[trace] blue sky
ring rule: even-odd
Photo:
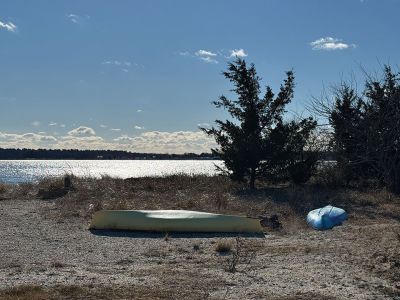
[[[0,147],[93,148],[116,149],[144,152],[206,152],[213,144],[198,131],[198,124],[211,124],[217,118],[225,118],[226,114],[209,104],[221,94],[228,94],[229,84],[221,74],[229,60],[236,55],[244,57],[248,62],[254,62],[264,85],[269,84],[277,91],[286,70],[295,69],[297,85],[293,102],[289,107],[290,112],[305,113],[305,105],[312,96],[319,96],[323,88],[354,76],[362,87],[363,77],[360,66],[371,72],[379,72],[383,63],[388,63],[396,67],[400,60],[398,29],[399,0],[271,1],[118,1],[87,0],[82,1],[35,1],[1,0],[0,8]]]

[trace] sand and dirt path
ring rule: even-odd
[[[382,299],[400,299],[400,279],[395,280],[399,265],[396,249],[400,244],[396,239],[400,229],[400,222],[388,220],[368,222],[363,226],[350,220],[345,225],[326,232],[307,230],[292,234],[268,234],[264,237],[241,237],[238,242],[233,236],[172,234],[165,238],[165,234],[141,233],[90,232],[82,219],[74,218],[62,221],[47,217],[45,211],[57,209],[52,201],[37,200],[1,200],[0,205],[0,290],[21,285],[60,286],[83,286],[92,289],[108,287],[114,292],[104,298],[115,296],[115,290],[130,289],[132,298],[165,298],[178,297],[186,299]],[[232,240],[233,251],[239,242],[240,253],[234,274],[228,271],[233,262],[234,254],[220,255],[215,250],[215,245],[222,240]]]

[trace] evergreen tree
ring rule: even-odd
[[[235,87],[231,90],[237,94],[237,99],[231,100],[223,96],[212,103],[218,108],[225,108],[231,116],[232,120],[215,120],[217,126],[210,129],[202,128],[207,134],[214,137],[219,147],[212,150],[214,154],[220,157],[224,162],[232,179],[239,181],[248,180],[250,188],[255,188],[256,177],[267,176],[269,180],[278,175],[282,177],[295,165],[299,163],[306,141],[316,124],[311,118],[301,120],[297,122],[284,123],[283,118],[285,107],[293,99],[294,83],[294,75],[292,71],[286,73],[287,77],[281,86],[279,93],[275,96],[271,88],[267,86],[264,96],[260,97],[260,80],[253,63],[248,68],[244,59],[238,59],[228,65],[228,69],[223,74]]]
[[[364,133],[359,129],[362,123],[365,106],[362,99],[352,87],[346,83],[342,83],[340,86],[334,89],[334,105],[329,117],[329,121],[333,129],[333,147],[337,164],[338,170],[340,170],[344,180],[348,184],[351,179],[358,179],[366,175],[368,167],[366,166],[364,160],[360,158],[363,157],[364,142],[362,141],[365,137]],[[363,139],[360,135],[364,135]]]
[[[394,73],[388,65],[384,67],[384,78],[380,80],[373,80],[369,76],[363,96],[359,96],[349,85],[343,84],[338,90],[333,108],[330,112],[329,122],[333,129],[333,137],[338,165],[344,173],[346,180],[357,178],[372,179],[385,184],[388,189],[400,195],[400,79],[399,74]]]

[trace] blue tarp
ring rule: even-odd
[[[307,222],[315,229],[320,230],[324,230],[333,228],[334,226],[341,225],[343,221],[347,220],[348,217],[346,212],[342,209],[329,205],[328,206],[310,211],[307,216]]]

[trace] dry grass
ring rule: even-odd
[[[182,299],[210,299],[208,291],[196,289],[173,289],[177,287],[157,287],[129,286],[123,287],[113,286],[109,287],[89,286],[65,286],[61,285],[47,288],[33,285],[26,285],[0,290],[0,300],[29,300],[84,299],[157,299],[173,299],[179,297]],[[253,295],[260,299],[283,300],[313,299],[332,300],[337,298],[313,292],[303,294],[299,293],[294,296],[279,296],[258,292]]]
[[[215,246],[215,251],[221,254],[223,254],[231,252],[233,246],[231,241],[225,240],[221,240],[217,242]]]
[[[56,209],[47,212],[48,216],[60,219],[75,217],[89,220],[94,212],[103,209],[184,209],[229,214],[245,215],[255,217],[277,215],[282,226],[278,231],[284,233],[291,233],[307,229],[304,219],[308,211],[329,204],[341,207],[348,211],[355,222],[365,222],[365,218],[371,219],[375,218],[394,219],[400,222],[400,198],[383,190],[368,189],[364,190],[357,190],[345,188],[335,188],[315,183],[302,186],[288,184],[274,185],[259,183],[259,188],[254,191],[248,189],[243,185],[234,183],[224,176],[201,176],[175,175],[174,176],[121,179],[105,176],[99,179],[87,177],[79,178],[71,176],[73,189],[64,191],[62,178],[47,178],[36,184],[23,184],[3,187],[3,197],[24,199],[39,198],[49,198],[55,201]]]
[[[37,300],[50,299],[48,294],[42,287],[34,285],[30,286],[29,285],[25,285],[23,286],[13,287],[11,288],[0,290],[0,299],[5,300],[16,300],[14,299],[23,300]]]
[[[0,182],[0,195],[2,195],[7,192],[7,191],[9,187],[9,185]]]
[[[22,285],[24,286],[19,286],[0,290],[0,300],[47,300],[70,299],[144,299],[173,299],[176,297],[182,297],[186,299],[190,296],[199,299],[204,298],[204,292],[197,290],[175,290],[170,287],[154,286],[150,288],[143,286],[126,286],[122,287],[114,286],[107,287],[101,286],[85,286],[69,285],[67,286],[61,285],[49,287],[45,287],[34,285]]]
[[[52,218],[63,218],[78,217],[77,222],[86,222],[95,211],[101,209],[189,209],[212,212],[255,216],[264,215],[271,216],[276,214],[282,224],[272,239],[242,239],[223,238],[215,243],[194,241],[184,246],[176,246],[178,238],[173,234],[160,234],[161,246],[151,247],[141,254],[151,265],[160,285],[112,287],[86,286],[58,286],[52,287],[24,286],[0,290],[0,299],[66,299],[84,298],[89,299],[138,299],[205,298],[224,287],[224,279],[234,276],[252,276],[264,268],[266,263],[275,261],[281,257],[305,257],[311,262],[316,256],[328,253],[334,259],[348,259],[350,267],[355,265],[379,277],[389,279],[395,287],[400,277],[400,236],[398,226],[392,229],[393,220],[400,221],[400,198],[384,190],[359,190],[331,187],[319,184],[300,186],[287,184],[277,185],[259,184],[259,190],[252,191],[223,177],[191,176],[182,175],[159,178],[117,179],[106,177],[100,179],[88,178],[72,178],[73,189],[61,197],[50,200],[56,205],[50,205],[46,215]],[[295,235],[310,229],[304,220],[308,210],[329,204],[345,208],[349,213],[352,226],[334,232],[332,242],[327,243],[311,239],[307,242]],[[62,179],[45,179],[39,184],[6,186],[4,194],[11,198],[39,198],[38,191],[62,184]],[[255,290],[251,297],[261,299],[333,299],[317,293],[298,294],[294,297],[276,296]],[[62,260],[45,263],[57,272],[71,266]],[[202,278],[200,270],[216,270],[221,276]],[[136,264],[129,258],[117,260],[116,266],[124,267]],[[22,267],[16,264],[11,271],[17,274]],[[399,295],[394,287],[388,294]],[[280,236],[280,234],[295,234],[292,236]],[[325,235],[331,233],[321,233],[321,241]],[[283,239],[279,243],[274,239]],[[146,269],[146,275],[151,271]]]

